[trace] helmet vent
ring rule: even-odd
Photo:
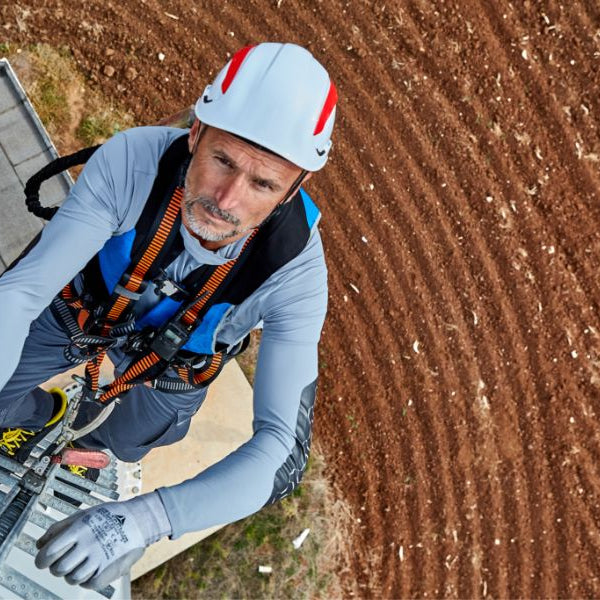
[[[328,93],[314,131],[312,135],[317,135],[322,132],[327,121],[332,112],[336,105],[338,97],[337,91],[333,82],[331,82]]]
[[[224,95],[231,84],[237,73],[242,63],[247,55],[255,46],[251,45],[243,48],[236,52],[232,58],[231,62],[221,86],[222,92]]]

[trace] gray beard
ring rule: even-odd
[[[190,230],[196,235],[206,241],[218,242],[228,238],[236,236],[246,231],[240,227],[241,223],[234,215],[218,208],[210,198],[200,196],[194,198],[189,196],[186,189],[184,196],[183,208],[185,212],[187,223]],[[208,226],[198,221],[193,208],[196,203],[199,203],[209,214],[213,215],[234,226],[231,230],[221,232],[214,230]]]

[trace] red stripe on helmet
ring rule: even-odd
[[[323,129],[328,119],[336,105],[338,97],[337,91],[333,82],[331,82],[327,97],[324,104],[320,115],[315,128],[313,135],[318,135]]]
[[[254,45],[243,48],[236,52],[232,58],[231,62],[221,86],[223,95],[227,91],[238,71],[242,63],[246,56],[254,46]]]

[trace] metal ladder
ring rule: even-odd
[[[123,463],[110,454],[110,464],[100,471],[99,479],[94,482],[78,476],[56,464],[47,464],[46,470],[37,472],[29,465],[20,463],[7,456],[0,455],[0,584],[6,591],[0,590],[0,598],[50,599],[71,598],[117,599],[130,597],[130,581],[125,577],[100,591],[87,590],[69,585],[61,578],[55,577],[46,570],[38,570],[33,561],[37,551],[35,542],[51,525],[81,510],[104,502],[124,499],[140,492],[141,482],[141,463]],[[38,453],[49,443],[45,437],[35,449]],[[81,503],[79,507],[66,499]]]

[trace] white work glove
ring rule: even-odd
[[[74,585],[78,584],[85,588],[102,589],[116,579],[128,573],[131,567],[142,555],[148,545],[171,533],[171,526],[158,493],[154,492],[125,501],[104,503],[77,513],[55,524],[37,541],[38,553],[35,559],[36,566],[41,569],[48,567],[54,576],[64,576],[68,583]]]

